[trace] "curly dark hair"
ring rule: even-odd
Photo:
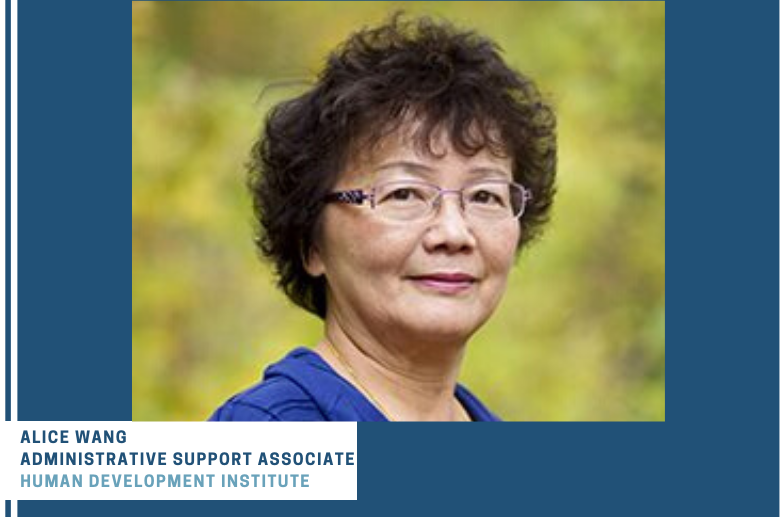
[[[471,31],[460,30],[448,23],[425,18],[405,20],[397,14],[381,27],[358,30],[332,53],[314,85],[304,94],[276,105],[267,116],[264,131],[252,150],[248,181],[257,222],[256,244],[261,255],[273,263],[280,287],[294,303],[323,318],[326,313],[326,279],[311,277],[305,269],[305,259],[316,238],[325,195],[330,191],[353,152],[370,149],[412,117],[418,124],[412,139],[419,152],[434,154],[432,146],[438,130],[445,130],[455,150],[469,157],[485,149],[496,155],[512,158],[514,179],[532,191],[532,197],[520,221],[521,231],[517,250],[538,236],[548,217],[554,194],[557,152],[555,115],[530,79],[506,66],[496,43]]]

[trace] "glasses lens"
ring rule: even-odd
[[[519,217],[523,211],[525,201],[524,190],[518,185],[505,181],[488,181],[471,185],[464,189],[464,197],[465,209],[470,215],[484,219],[502,219],[510,217]]]
[[[413,181],[399,181],[378,185],[374,190],[373,205],[379,216],[395,220],[408,221],[427,216],[434,201],[438,194],[437,188],[429,184]]]

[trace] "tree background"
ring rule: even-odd
[[[293,306],[276,287],[268,265],[257,260],[252,242],[251,204],[244,188],[244,164],[269,106],[300,91],[295,88],[274,88],[260,98],[264,85],[313,79],[329,50],[357,28],[382,22],[392,11],[439,16],[489,36],[500,44],[510,65],[533,77],[557,108],[560,140],[559,189],[552,220],[542,239],[522,254],[498,312],[471,341],[460,379],[505,420],[665,420],[665,6],[659,2],[132,2],[132,138],[133,166],[132,223],[133,420],[203,420],[229,396],[258,381],[264,367],[298,345],[313,345],[321,335],[320,320]]]

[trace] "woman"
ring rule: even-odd
[[[519,251],[539,233],[552,202],[556,164],[555,117],[529,79],[507,67],[493,41],[426,18],[407,22],[395,17],[385,26],[356,33],[330,56],[325,68],[310,91],[273,109],[252,155],[249,183],[259,224],[258,248],[274,264],[281,288],[293,302],[324,319],[324,337],[312,350],[298,349],[266,370],[263,382],[229,400],[213,414],[211,420],[492,421],[499,419],[457,381],[467,341],[493,313],[505,290],[508,275]]]

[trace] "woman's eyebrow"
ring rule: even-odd
[[[469,172],[474,174],[502,176],[503,178],[507,178],[512,177],[512,173],[504,168],[494,167],[487,167],[484,166],[480,167],[471,168]]]
[[[377,168],[376,171],[380,172],[391,169],[400,169],[421,176],[430,176],[435,170],[435,168],[420,163],[402,160],[403,161],[395,161],[386,163]],[[468,169],[468,173],[483,176],[499,176],[505,178],[512,177],[512,173],[502,168],[487,166],[479,166]]]
[[[394,162],[389,162],[382,165],[376,169],[379,172],[390,169],[402,169],[408,172],[425,175],[434,171],[432,168],[423,164],[409,161],[392,161]]]

